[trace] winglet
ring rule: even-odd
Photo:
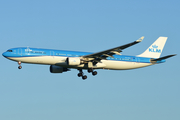
[[[143,36],[137,40],[135,41],[137,42],[141,42],[144,38],[144,36]]]

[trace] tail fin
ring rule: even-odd
[[[167,39],[167,37],[159,37],[145,52],[137,56],[142,57],[155,58],[159,58],[162,52]]]

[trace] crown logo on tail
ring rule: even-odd
[[[158,48],[158,46],[156,45],[152,45],[153,48]]]

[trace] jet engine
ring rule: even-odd
[[[59,66],[53,65],[51,65],[50,68],[50,72],[53,73],[61,73],[69,71],[69,69],[68,68],[64,68]]]
[[[67,65],[80,65],[81,63],[81,59],[77,57],[68,57],[67,60]]]

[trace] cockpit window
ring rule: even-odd
[[[11,50],[7,50],[7,52],[14,52]]]

